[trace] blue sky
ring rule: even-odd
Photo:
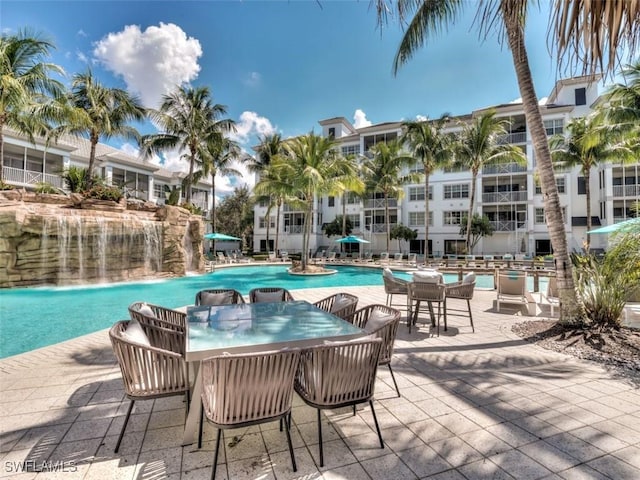
[[[470,0],[467,16],[459,21],[459,26],[436,38],[393,77],[392,62],[402,33],[394,20],[382,32],[377,28],[376,15],[368,1],[239,1],[107,1],[0,1],[0,26],[4,32],[30,27],[47,34],[58,47],[52,60],[63,66],[70,75],[90,67],[105,84],[125,87],[142,97],[146,106],[156,106],[163,93],[179,82],[210,86],[215,102],[227,105],[229,117],[238,122],[238,139],[246,148],[256,143],[257,134],[277,131],[286,137],[319,130],[318,120],[342,115],[356,125],[438,116],[443,113],[461,114],[490,105],[509,102],[520,97],[509,50],[500,47],[494,35],[482,43],[472,22],[476,3]],[[556,68],[547,50],[546,32],[549,13],[533,11],[527,29],[529,56],[538,97],[548,96],[556,79]],[[151,131],[151,125],[144,125],[142,131]]]

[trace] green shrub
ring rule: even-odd
[[[61,193],[59,189],[47,182],[40,182],[35,185],[37,186],[36,187],[35,192],[41,194],[59,194]]]
[[[0,191],[7,190],[13,190],[15,187],[12,185],[8,184],[3,181],[0,181]]]
[[[91,198],[101,200],[109,200],[113,201],[118,202],[123,198],[123,193],[121,189],[116,186],[94,185],[90,190],[84,193],[86,198]]]
[[[199,207],[190,203],[185,203],[180,204],[180,207],[185,209],[189,211],[191,214],[196,215],[202,215],[203,213],[202,209]]]

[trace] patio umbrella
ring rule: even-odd
[[[220,233],[212,232],[214,233],[209,233],[204,235],[204,238],[210,240],[231,241],[238,241],[242,240],[240,238]]]
[[[353,235],[350,235],[337,240],[335,241],[338,243],[370,243],[370,242],[357,236]]]
[[[638,218],[634,218],[622,222],[616,223],[588,231],[587,233],[592,234],[608,234],[621,231],[628,231],[626,232],[635,231],[640,233],[640,217]]]

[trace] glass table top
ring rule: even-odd
[[[316,344],[323,339],[334,340],[355,338],[363,335],[363,330],[305,301],[262,303],[212,306],[193,306],[187,308],[187,343],[186,354],[187,360],[202,358],[228,351],[249,351],[281,348],[285,346],[302,346]]]

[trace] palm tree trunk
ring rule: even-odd
[[[1,116],[0,118],[0,184],[4,184],[4,140],[3,131],[4,121],[3,123]]]
[[[429,235],[429,190],[430,176],[425,167],[425,236],[424,257],[424,261],[426,265],[428,261],[429,251],[428,243]]]
[[[390,229],[389,212],[388,197],[386,193],[385,193],[384,197],[385,205],[385,213],[386,235],[386,249],[389,254],[390,251]]]
[[[309,240],[311,228],[313,211],[313,196],[311,196],[312,200],[308,202],[304,221],[303,234],[303,246],[301,254],[301,266],[303,271],[305,271],[307,267],[308,260],[308,256]]]
[[[212,233],[216,233],[216,205],[215,201],[216,199],[215,194],[216,190],[215,183],[215,171],[213,171],[211,175],[212,177],[212,202],[211,219]],[[212,245],[214,256],[216,251],[216,242],[215,238],[212,242]]]
[[[588,169],[587,167],[584,172],[585,182],[585,188],[586,198],[587,206],[586,204],[587,224],[587,228],[586,241],[584,246],[586,253],[589,253],[590,247],[590,235],[588,232],[592,230],[591,209],[591,204],[590,181],[590,164]]]
[[[188,183],[186,194],[185,202],[189,204],[191,203],[192,193],[192,189],[193,177],[195,162],[195,154],[193,153],[191,154],[189,166]]]
[[[98,135],[92,132],[90,138],[90,149],[89,164],[86,173],[85,185],[89,190],[93,185],[93,173],[95,166],[95,162],[96,146],[98,142]]]
[[[270,215],[272,207],[272,204],[270,199],[269,203],[269,207],[267,208],[265,220],[266,222],[266,248],[268,255],[271,250],[270,245]]]
[[[583,319],[583,312],[576,293],[572,271],[572,265],[568,254],[565,228],[547,138],[534,88],[525,45],[523,28],[521,24],[518,9],[507,1],[501,1],[500,6],[516,72],[527,124],[530,131],[543,191],[545,209],[551,243],[554,251],[558,288],[560,300],[560,323],[566,324],[581,323]]]
[[[278,252],[279,247],[279,243],[280,221],[280,214],[281,202],[278,198],[276,205],[277,209],[276,214],[276,232],[275,247],[275,251]]]
[[[471,230],[473,213],[475,200],[476,190],[476,184],[478,172],[474,167],[472,170],[472,180],[470,202],[469,210],[467,219],[466,238],[465,242],[467,251],[467,255],[472,253],[472,247],[470,243],[471,237]]]
[[[342,198],[342,236],[345,237],[346,235],[346,195],[347,194],[343,193]],[[341,251],[345,251],[346,245],[342,244],[341,245]]]

